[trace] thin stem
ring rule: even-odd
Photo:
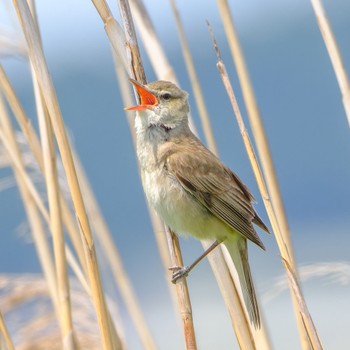
[[[146,83],[146,80],[144,70],[139,52],[132,18],[128,2],[127,0],[119,0],[119,5],[121,12],[121,16],[126,32],[125,34],[126,38],[126,46],[132,51],[133,59],[129,63],[131,66],[131,77],[142,83]],[[188,349],[196,349],[196,342],[193,322],[191,305],[186,281],[182,281],[179,285],[176,286],[178,295],[182,295],[185,297],[179,297],[179,304],[181,315],[183,315],[183,310],[186,310],[186,315],[188,316],[182,318],[183,322],[185,341]],[[169,244],[170,256],[181,256],[179,244],[177,239],[173,239],[168,235],[170,234],[167,230],[167,237]]]
[[[67,266],[66,266],[65,243],[63,229],[60,200],[60,193],[57,174],[56,161],[54,142],[50,120],[43,102],[38,86],[34,89],[37,103],[39,124],[41,137],[45,171],[45,177],[48,197],[50,220],[50,225],[53,238],[54,255],[55,259],[57,282],[57,289],[60,314],[60,321],[63,340],[63,345],[65,349],[76,349],[76,342],[73,327],[71,311],[70,294]]]
[[[190,50],[189,46],[180,16],[180,15],[176,6],[175,0],[170,0],[170,2],[175,19],[182,49],[183,56],[186,64],[186,66],[191,83],[194,94],[195,100],[201,121],[206,141],[209,148],[213,153],[217,155],[218,151],[211,125],[205,102],[193,59]]]
[[[304,325],[307,330],[308,338],[311,344],[313,350],[322,350],[323,348],[315,327],[313,321],[309,312],[303,296],[301,293],[301,289],[299,285],[298,280],[295,275],[292,269],[287,260],[282,258],[287,274],[290,284],[294,291],[299,307],[301,317]]]
[[[170,64],[165,53],[148,12],[142,0],[131,0],[130,4],[140,36],[144,45],[145,49],[154,70],[159,80],[168,80],[178,85],[180,85],[176,76],[173,68]],[[196,127],[190,115],[189,116],[189,122],[191,129],[194,133],[197,133]]]
[[[113,344],[108,314],[97,263],[96,253],[93,238],[78,181],[70,148],[56,95],[54,89],[47,67],[39,36],[37,32],[35,24],[31,15],[26,1],[22,0],[14,0],[15,5],[25,38],[27,42],[29,57],[37,76],[38,82],[44,98],[57,141],[68,182],[79,225],[82,233],[92,294],[96,310],[101,336],[102,344],[104,349],[113,349]]]
[[[128,276],[124,268],[120,254],[116,246],[113,241],[112,235],[107,225],[92,191],[89,182],[75,151],[72,149],[77,171],[79,177],[80,183],[91,219],[92,225],[95,229],[96,235],[96,239],[100,242],[109,264],[114,277],[115,282],[119,289],[122,297],[133,321],[136,327],[144,348],[148,350],[156,349],[156,346],[146,321],[142,313],[130,281]]]
[[[182,318],[184,334],[185,334],[186,350],[196,350],[197,348],[192,313],[192,309],[188,289],[186,278],[180,278],[176,283],[176,288],[179,302],[180,312]],[[167,234],[168,244],[171,257],[172,266],[183,266],[183,261],[178,239],[175,233],[168,227]]]
[[[336,76],[342,96],[343,103],[349,125],[350,127],[350,87],[348,78],[338,46],[325,12],[321,0],[310,0],[312,4],[318,23],[319,27],[331,60]]]
[[[280,231],[277,219],[270,200],[265,182],[255,153],[246,128],[231,84],[224,64],[221,58],[217,44],[211,30],[210,31],[218,59],[217,66],[232,106],[243,140],[260,192],[268,215],[283,259],[287,261],[290,267],[291,259],[288,248]],[[290,286],[291,291],[293,296],[296,298],[295,289],[299,287],[297,284],[297,287]],[[311,338],[314,333],[318,334],[314,328],[312,333],[305,333]],[[301,291],[299,289],[299,295],[302,295]],[[307,332],[308,330],[304,328]]]
[[[37,162],[40,169],[44,174],[43,156],[38,137],[30,121],[26,115],[2,66],[0,64],[0,86],[8,102],[19,125]],[[86,267],[85,256],[79,231],[68,206],[67,202],[61,193],[61,202],[63,219],[66,227],[78,256],[80,263],[86,272]]]

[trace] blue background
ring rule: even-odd
[[[307,301],[325,348],[330,349],[345,349],[350,340],[346,325],[350,322],[349,282],[350,278],[349,198],[350,194],[350,143],[349,130],[338,85],[310,3],[306,1],[230,1],[236,25],[268,137],[292,234],[298,264],[316,267],[324,262],[326,271],[321,277],[306,280],[303,285]],[[181,331],[176,321],[153,235],[137,170],[136,160],[116,80],[110,47],[98,14],[90,1],[37,1],[38,13],[46,55],[66,125],[90,180],[96,196],[115,239],[144,311],[161,349],[177,349],[182,346]],[[227,96],[216,68],[216,58],[205,22],[210,21],[235,89],[244,117],[246,116],[236,75],[215,1],[178,1],[179,10],[183,20],[211,119],[221,159],[244,180],[257,199],[256,210],[268,221]],[[259,232],[268,251],[264,253],[251,245],[250,260],[267,321],[271,330],[271,339],[277,349],[295,349],[299,347],[288,291],[266,302],[268,295],[273,293],[276,280],[283,272],[274,238]],[[229,319],[208,265],[206,261],[191,274],[189,283],[200,349],[230,349],[235,342]],[[0,273],[40,272],[40,268],[28,234],[19,235],[17,228],[25,220],[17,188],[1,191],[0,235]],[[167,2],[147,0],[146,4],[168,57],[176,72],[182,88],[190,93],[191,110],[202,140],[202,134],[190,84],[183,61],[173,16]],[[325,1],[325,7],[343,57],[346,70],[350,72],[350,3],[345,0]],[[25,109],[35,125],[35,108],[27,62],[22,57],[0,57]],[[181,240],[185,262],[191,262],[201,251],[200,244],[192,239]],[[121,305],[121,312],[125,319],[126,335],[132,349],[140,348],[125,310]],[[108,268],[102,262],[105,286],[110,296],[119,301],[120,297],[108,277]],[[148,81],[157,79],[141,46]],[[339,275],[333,271],[336,262],[345,262],[344,269]],[[4,26],[13,26],[6,16],[0,15]],[[119,16],[114,1],[111,5],[114,15]],[[1,169],[1,177],[11,173],[8,169]]]

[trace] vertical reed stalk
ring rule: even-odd
[[[99,241],[105,253],[114,277],[115,282],[118,287],[127,308],[134,323],[141,341],[145,350],[149,350],[156,349],[156,346],[148,326],[144,318],[139,306],[133,289],[131,283],[125,270],[118,250],[113,241],[112,236],[100,210],[92,191],[86,175],[73,148],[72,150],[77,172],[80,182],[81,187],[91,220],[92,224],[97,234],[96,237]]]
[[[125,32],[126,46],[130,51],[129,60],[131,76],[142,84],[146,84],[146,78],[140,55],[132,18],[128,1],[126,0],[118,0],[120,12]],[[196,350],[196,341],[192,313],[191,303],[187,286],[187,282],[184,280],[176,284],[176,288],[178,296],[179,306],[181,315],[183,315],[183,311],[186,310],[186,316],[182,318],[183,322],[185,340],[187,349],[192,350]],[[173,238],[175,236],[166,230],[170,256],[181,257],[181,252],[178,240]]]
[[[249,75],[236,31],[233,22],[229,6],[226,0],[218,0],[218,5],[226,34],[227,38],[236,67],[242,90],[243,96],[246,106],[250,123],[261,161],[272,202],[285,241],[287,245],[288,253],[293,267],[295,268],[293,253],[287,219],[285,213],[277,179],[266,135],[253,90],[250,80]]]
[[[196,339],[193,320],[191,303],[186,278],[180,278],[176,283],[177,294],[178,296],[178,301],[183,324],[183,328],[185,336],[186,350],[196,350],[197,348]],[[172,266],[183,266],[182,254],[180,248],[179,241],[176,234],[169,228],[167,230],[167,238],[168,242],[169,250],[171,257]]]
[[[130,0],[133,16],[135,13],[135,20],[136,24],[139,28],[139,33],[142,39],[144,46],[153,68],[159,80],[168,80],[178,85],[180,85],[175,74],[173,69],[168,60],[156,32],[146,8],[141,0]],[[193,132],[197,133],[196,127],[190,115],[189,116],[189,124]]]
[[[348,121],[350,127],[350,87],[349,82],[343,62],[335,37],[333,33],[325,12],[321,0],[310,0],[312,4],[318,23],[320,30],[333,66],[341,93],[344,107]]]
[[[57,290],[60,314],[60,321],[63,343],[63,348],[71,350],[76,348],[76,342],[73,328],[71,311],[70,294],[67,266],[66,265],[65,244],[61,212],[60,199],[60,192],[59,188],[56,164],[56,155],[51,125],[47,112],[42,100],[41,94],[37,85],[35,83],[35,96],[37,103],[37,109],[42,146],[45,171],[45,176],[48,198],[50,218],[50,225],[53,238],[54,255],[55,259],[57,283]],[[36,83],[35,76],[33,81]]]
[[[289,255],[289,251],[280,230],[276,216],[272,206],[270,200],[263,176],[255,153],[242,117],[239,109],[238,104],[227,73],[226,68],[221,58],[219,50],[214,37],[209,27],[210,32],[212,36],[214,46],[218,60],[217,66],[233,108],[248,156],[265,206],[268,215],[283,259],[288,262],[289,266],[291,266],[291,259]],[[308,314],[309,318],[307,319],[308,327],[303,326],[308,339],[312,339],[313,335],[317,333],[315,329],[310,315]],[[294,289],[299,287],[299,285],[291,285],[292,280],[289,280],[291,292],[295,300],[297,300],[297,296]],[[298,295],[302,297],[302,291],[298,289]],[[294,312],[300,312],[300,306]],[[312,329],[312,332],[308,333],[308,329]],[[305,308],[307,304],[304,302]]]
[[[236,66],[238,76],[242,90],[243,96],[247,110],[249,120],[258,152],[271,201],[280,229],[281,234],[283,238],[285,248],[288,254],[290,264],[297,277],[297,267],[295,263],[294,255],[290,232],[276,173],[263,124],[256,101],[254,92],[250,80],[249,75],[236,31],[234,25],[229,6],[227,0],[217,0],[219,10],[224,27],[231,52],[233,58]],[[296,302],[293,296],[293,304],[297,322],[301,343],[304,350],[309,348],[308,340],[301,320],[298,314]]]
[[[211,125],[205,102],[193,59],[190,50],[189,46],[180,16],[180,15],[176,6],[175,0],[170,0],[171,7],[175,18],[183,55],[188,73],[191,83],[194,94],[195,100],[201,121],[205,137],[209,148],[214,154],[218,155],[218,151]]]
[[[2,66],[0,64],[0,86],[9,104],[20,127],[37,162],[40,169],[44,174],[43,158],[39,140],[33,127],[30,121],[27,117]],[[79,232],[73,218],[65,198],[61,194],[61,202],[63,219],[82,267],[86,270],[85,256]]]
[[[113,349],[113,344],[109,319],[97,263],[97,258],[92,235],[82,196],[79,185],[72,157],[57,98],[54,89],[47,67],[39,36],[37,30],[26,1],[22,0],[14,0],[15,7],[19,18],[28,47],[28,52],[30,60],[36,73],[38,82],[47,108],[57,141],[72,197],[77,217],[83,238],[84,245],[92,294],[96,311],[101,334],[102,344],[104,349]],[[118,338],[120,349],[122,346]]]
[[[58,318],[60,313],[58,306],[57,290],[56,275],[50,249],[38,210],[35,202],[23,179],[15,166],[13,168],[14,173],[22,199],[31,230],[37,253],[42,270],[46,280],[54,308]],[[16,140],[16,136],[3,102],[2,96],[0,96],[0,127],[4,132],[16,156],[24,168],[23,160]]]
[[[153,25],[152,21],[146,8],[142,0],[130,0],[130,5],[135,23],[138,28],[138,32],[141,38],[145,48],[147,54],[151,61],[154,70],[158,78],[171,81],[178,85],[178,82],[172,66],[170,64],[167,58],[158,36]]]
[[[2,103],[0,103],[0,124],[4,131],[3,135],[5,138],[3,142],[6,149],[6,145],[10,151],[8,152],[13,165],[15,175],[23,200],[31,229],[41,265],[45,278],[48,283],[51,297],[58,315],[59,313],[57,302],[57,296],[56,275],[53,262],[51,258],[51,252],[46,237],[39,213],[39,211],[45,220],[49,225],[50,218],[46,208],[28,173],[27,173],[17,144],[16,143],[15,133]],[[66,244],[65,248],[68,262],[70,266],[85,290],[90,294],[90,290],[86,281],[85,276],[75,258],[69,247]],[[9,99],[8,101],[13,107],[16,103],[18,108],[13,108],[13,113],[24,112],[18,100]],[[35,134],[30,134],[33,140],[37,140]],[[0,69],[0,87],[2,82],[1,75],[1,66]],[[25,125],[30,125],[28,119]],[[17,114],[15,119],[20,120]],[[67,206],[64,207],[68,210]]]

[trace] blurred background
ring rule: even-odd
[[[291,230],[296,257],[303,279],[303,291],[323,344],[328,349],[346,349],[350,341],[348,326],[350,322],[350,203],[350,143],[349,130],[338,85],[310,3],[299,0],[229,1],[267,133]],[[181,328],[177,322],[154,238],[138,173],[135,155],[116,80],[111,50],[101,21],[91,1],[49,1],[37,0],[37,11],[47,60],[57,93],[65,123],[120,252],[146,317],[160,349],[180,349],[183,345]],[[216,67],[216,58],[205,21],[210,21],[245,118],[246,116],[238,82],[215,1],[179,1],[177,3],[183,21],[208,108],[221,159],[244,180],[257,199],[256,209],[267,223],[267,216],[225,91]],[[271,332],[271,340],[276,349],[298,349],[299,344],[289,293],[283,278],[284,272],[273,236],[259,232],[267,252],[250,245],[250,262],[264,314]],[[0,274],[40,273],[40,268],[31,239],[17,188],[11,185],[9,169],[3,167],[0,171],[1,192],[0,197]],[[229,318],[209,266],[206,260],[193,271],[188,279],[198,340],[200,349],[233,349],[236,343]],[[173,14],[167,1],[145,0],[146,6],[182,88],[190,93],[191,110],[201,139],[203,137],[179,43]],[[28,115],[34,117],[36,112],[27,61],[3,45],[0,58]],[[350,73],[350,2],[346,0],[325,0],[324,4],[344,61],[346,70]],[[24,45],[10,0],[0,3],[0,44],[9,40],[19,51]],[[185,263],[190,263],[203,250],[197,241],[185,238],[181,240]],[[130,349],[141,349],[124,306],[119,305]],[[109,268],[99,255],[105,288],[110,299],[120,301],[118,292],[109,280]],[[148,82],[157,79],[141,46]],[[110,1],[111,8],[118,21],[117,2]]]

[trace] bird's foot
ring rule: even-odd
[[[172,266],[174,267],[169,267],[169,270],[173,271],[172,279],[172,283],[174,283],[175,284],[180,278],[187,277],[191,269],[190,266],[182,266],[184,267],[178,266]]]

